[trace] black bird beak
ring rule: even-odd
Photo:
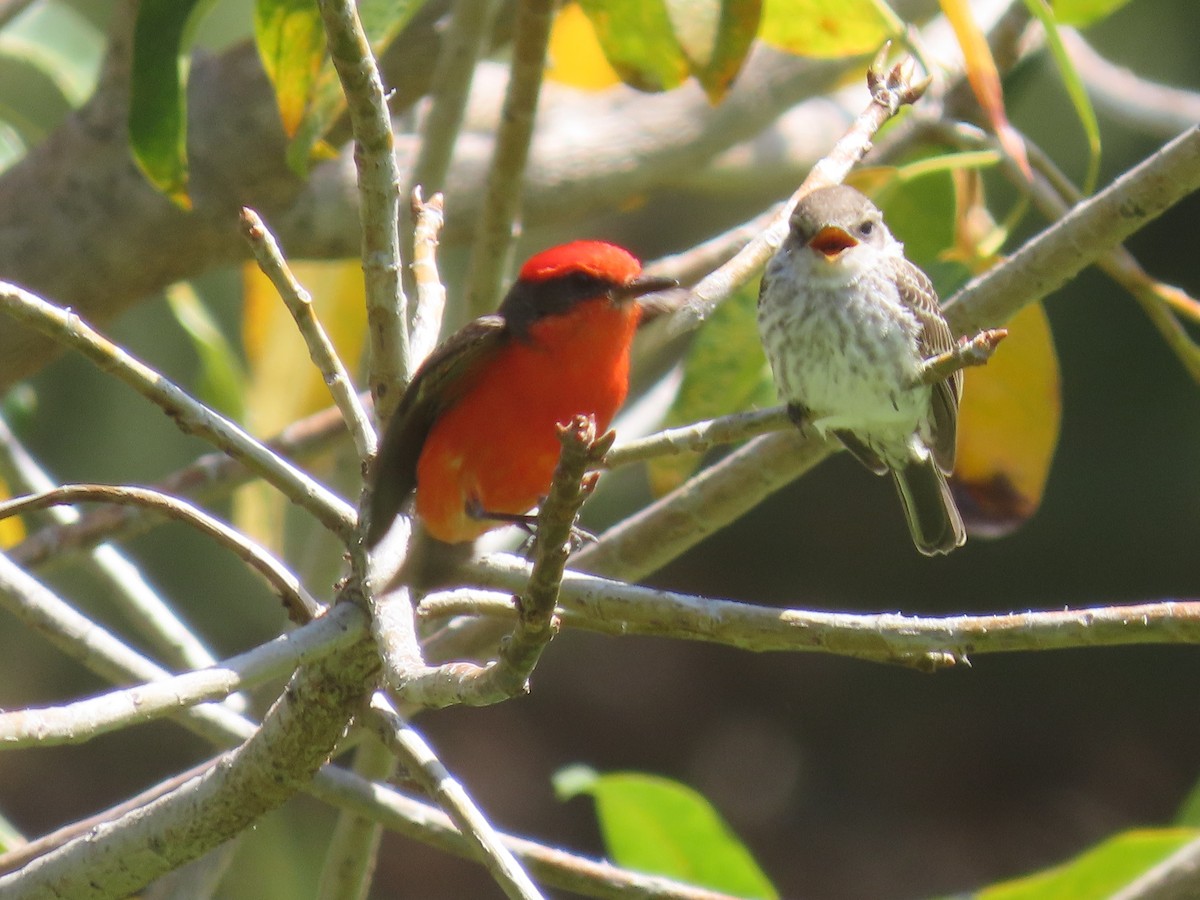
[[[614,286],[610,292],[611,298],[617,302],[632,300],[650,294],[675,288],[679,286],[676,279],[650,276],[639,276],[622,285]]]

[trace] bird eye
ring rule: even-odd
[[[865,237],[870,236],[874,228],[874,223],[870,220],[866,220],[861,223],[858,229],[860,234]]]

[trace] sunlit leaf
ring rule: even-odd
[[[688,61],[674,33],[664,0],[581,0],[581,6],[593,25],[596,35],[608,61],[624,82],[637,89],[651,92],[668,90],[681,84],[689,74]]]
[[[248,371],[244,418],[250,432],[261,435],[273,434],[296,419],[330,405],[332,401],[327,386],[309,358],[308,351],[291,316],[269,280],[251,262],[243,266],[243,341]],[[291,262],[292,272],[313,297],[315,311],[348,369],[353,372],[362,352],[366,326],[362,265],[356,260],[328,262]],[[256,483],[235,493],[234,524],[271,548],[281,547],[281,527],[287,503],[278,492]]]
[[[290,137],[295,135],[314,98],[317,82],[325,56],[325,34],[318,6],[313,0],[256,0],[254,22],[256,45],[265,70],[272,82],[285,133]]]
[[[663,423],[664,427],[673,427],[755,407],[773,406],[779,402],[758,334],[756,319],[757,281],[742,288],[716,309],[703,328],[697,331],[683,364],[684,373],[680,387]],[[647,463],[647,475],[651,489],[657,495],[665,494],[686,480],[700,464],[701,454],[685,453],[654,458]]]
[[[1047,318],[1040,304],[1026,306],[1007,325],[1009,336],[985,366],[967,370],[959,421],[958,455],[951,486],[972,535],[999,536],[1008,533],[1032,516],[1040,504],[1059,437],[1061,414],[1061,390],[1058,363]]]
[[[585,90],[599,91],[620,83],[620,78],[605,57],[591,22],[576,1],[564,5],[555,18],[550,37],[546,78]]]
[[[130,94],[129,135],[135,161],[151,183],[175,203],[185,208],[190,207],[186,150],[186,87],[188,67],[188,39],[196,21],[212,6],[215,0],[143,0],[138,7],[134,36]]]
[[[304,176],[313,162],[331,158],[337,152],[323,141],[329,129],[341,116],[346,108],[340,82],[331,61],[326,59],[312,85],[305,113],[295,129],[286,154],[288,164],[297,174]],[[378,54],[390,44],[423,5],[424,0],[363,0],[358,5],[359,17],[373,51]],[[483,5],[479,3],[481,16]]]
[[[1128,831],[1110,838],[1067,863],[1051,869],[980,890],[973,895],[977,900],[1059,900],[1064,897],[1073,900],[1098,900],[1112,896],[1138,876],[1198,836],[1194,829],[1169,829]]]
[[[1081,78],[1062,42],[1054,12],[1044,0],[1025,0],[1027,7],[1041,22],[1050,48],[1069,98],[1083,128],[1088,145],[1089,161],[1083,189],[1085,194],[1092,194],[1099,174],[1101,143],[1099,124],[1089,96]]]
[[[985,36],[974,17],[968,0],[939,0],[942,9],[954,31],[964,57],[968,80],[974,94],[999,141],[1028,178],[1032,177],[1023,140],[1007,119],[1000,77]]]
[[[166,293],[168,304],[175,318],[190,340],[200,362],[200,377],[195,390],[201,400],[223,414],[235,419],[242,417],[245,374],[237,353],[190,284],[180,282],[169,287]]]
[[[766,0],[762,14],[759,36],[767,44],[798,55],[822,58],[837,58],[874,52],[890,37],[895,36],[897,19],[881,0]]]
[[[5,550],[14,547],[24,539],[26,532],[20,516],[15,515],[0,520],[0,550]],[[6,482],[0,477],[0,501],[11,499],[12,495]]]
[[[677,39],[689,64],[689,69],[714,104],[721,100],[743,65],[759,26],[763,0],[666,0],[667,11]]]
[[[1055,15],[1060,23],[1077,27],[1083,27],[1094,23],[1108,16],[1125,5],[1130,0],[1054,0],[1054,7]]]
[[[593,797],[609,857],[617,864],[637,871],[665,876],[742,897],[776,898],[777,892],[750,853],[707,800],[691,788],[665,778],[634,772],[598,774],[580,765],[560,772],[555,779],[556,790],[562,800],[584,793]]]

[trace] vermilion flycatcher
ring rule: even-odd
[[[962,389],[962,371],[932,386],[918,383],[921,361],[953,348],[953,338],[929,278],[904,257],[903,245],[890,234],[878,209],[860,192],[845,185],[815,190],[800,201],[790,219],[790,234],[766,267],[759,298],[758,317],[760,333],[782,398],[797,425],[811,425],[819,434],[834,434],[855,457],[877,474],[892,472],[915,545],[925,555],[948,553],[965,542],[965,531],[945,478],[954,466],[958,404]]]
[[[619,246],[595,241],[578,241],[546,250],[527,260],[496,314],[475,319],[440,345],[416,372],[387,428],[373,468],[373,489],[367,543],[377,545],[414,489],[416,514],[427,533],[442,543],[470,542],[486,531],[530,511],[548,492],[561,448],[555,426],[582,414],[594,416],[598,430],[604,432],[627,394],[630,346],[643,312],[636,298],[673,286],[676,282],[641,276],[641,262]]]

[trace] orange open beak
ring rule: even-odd
[[[809,246],[830,260],[837,258],[843,251],[856,246],[859,242],[854,236],[838,226],[825,226],[819,230],[809,242]]]

